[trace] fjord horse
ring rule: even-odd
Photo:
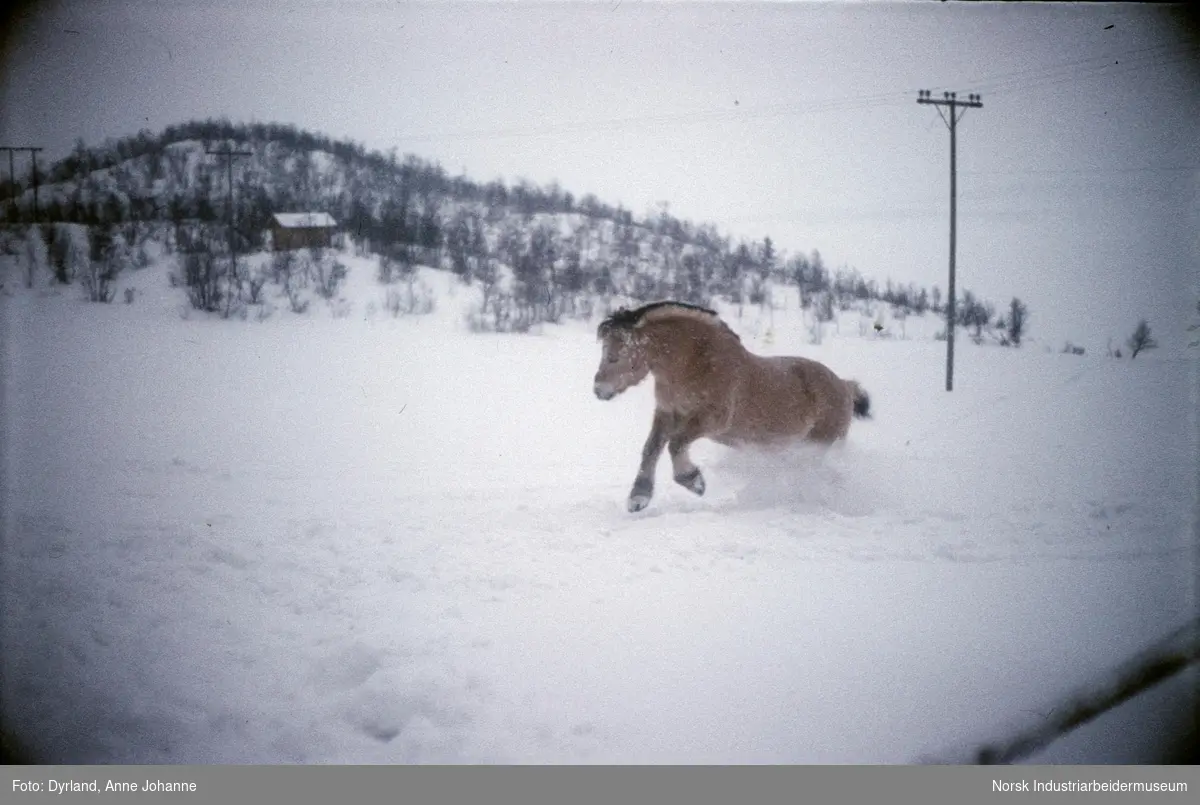
[[[688,447],[699,438],[707,438],[727,446],[781,444],[799,440],[829,444],[846,437],[852,417],[868,418],[870,398],[857,381],[841,379],[824,364],[800,357],[766,357],[751,353],[713,310],[685,303],[666,301],[614,312],[600,323],[596,335],[602,343],[601,362],[594,381],[594,392],[600,400],[609,400],[653,374],[655,381],[656,409],[627,505],[632,513],[646,508],[653,494],[655,469],[664,446],[670,453],[675,481],[699,496],[706,490],[703,475],[689,458]]]

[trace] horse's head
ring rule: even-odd
[[[602,344],[601,361],[594,380],[594,392],[599,399],[608,400],[641,382],[649,372],[649,364],[646,358],[644,336],[633,327],[611,318],[598,327],[598,338]]]

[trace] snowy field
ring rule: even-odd
[[[673,484],[664,458],[651,507],[635,516],[623,508],[653,407],[650,383],[605,404],[590,392],[599,352],[590,326],[565,324],[534,335],[475,335],[465,331],[455,297],[420,319],[275,315],[266,322],[183,319],[164,278],[127,307],[20,289],[3,299],[6,463],[3,611],[4,716],[45,760],[72,763],[904,763],[966,748],[1057,702],[1195,614],[1195,365],[1186,356],[1152,352],[1132,362],[961,344],[953,394],[944,393],[944,343],[831,336],[813,347],[799,323],[777,312],[770,344],[732,319],[755,351],[815,356],[870,390],[876,418],[853,425],[847,445],[822,457],[804,449],[767,457],[700,443],[692,454],[707,475],[709,494],[699,499]],[[1185,712],[1190,675],[1161,686],[1033,757],[1040,762],[1156,761]]]

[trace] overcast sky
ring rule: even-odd
[[[89,143],[189,119],[223,115],[235,121],[278,121],[430,159],[477,180],[556,180],[578,196],[589,192],[640,214],[665,201],[673,213],[749,239],[769,235],[785,252],[820,250],[829,266],[853,265],[868,276],[946,286],[949,208],[949,131],[934,107],[917,105],[917,89],[981,91],[985,107],[966,111],[958,128],[958,284],[1003,305],[1014,294],[1028,301],[1036,335],[1102,347],[1108,335],[1125,336],[1146,315],[1165,344],[1181,340],[1197,299],[1200,55],[1170,10],[1136,5],[1061,4],[823,3],[432,3],[314,0],[197,1],[87,0],[40,7],[9,44],[0,109],[0,141],[45,146],[49,157],[62,156],[79,136]]]

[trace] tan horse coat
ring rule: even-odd
[[[769,444],[800,440],[829,444],[846,436],[853,416],[868,417],[869,398],[858,382],[842,379],[822,363],[799,357],[763,357],[750,352],[714,311],[674,302],[651,304],[632,311],[620,310],[601,323],[597,333],[605,348],[594,389],[600,399],[610,399],[651,374],[655,377],[656,412],[643,454],[643,461],[630,498],[630,510],[644,508],[652,495],[654,467],[664,445],[670,448],[676,481],[700,495],[704,493],[704,480],[687,455],[687,447],[698,438],[708,438],[726,445]]]

